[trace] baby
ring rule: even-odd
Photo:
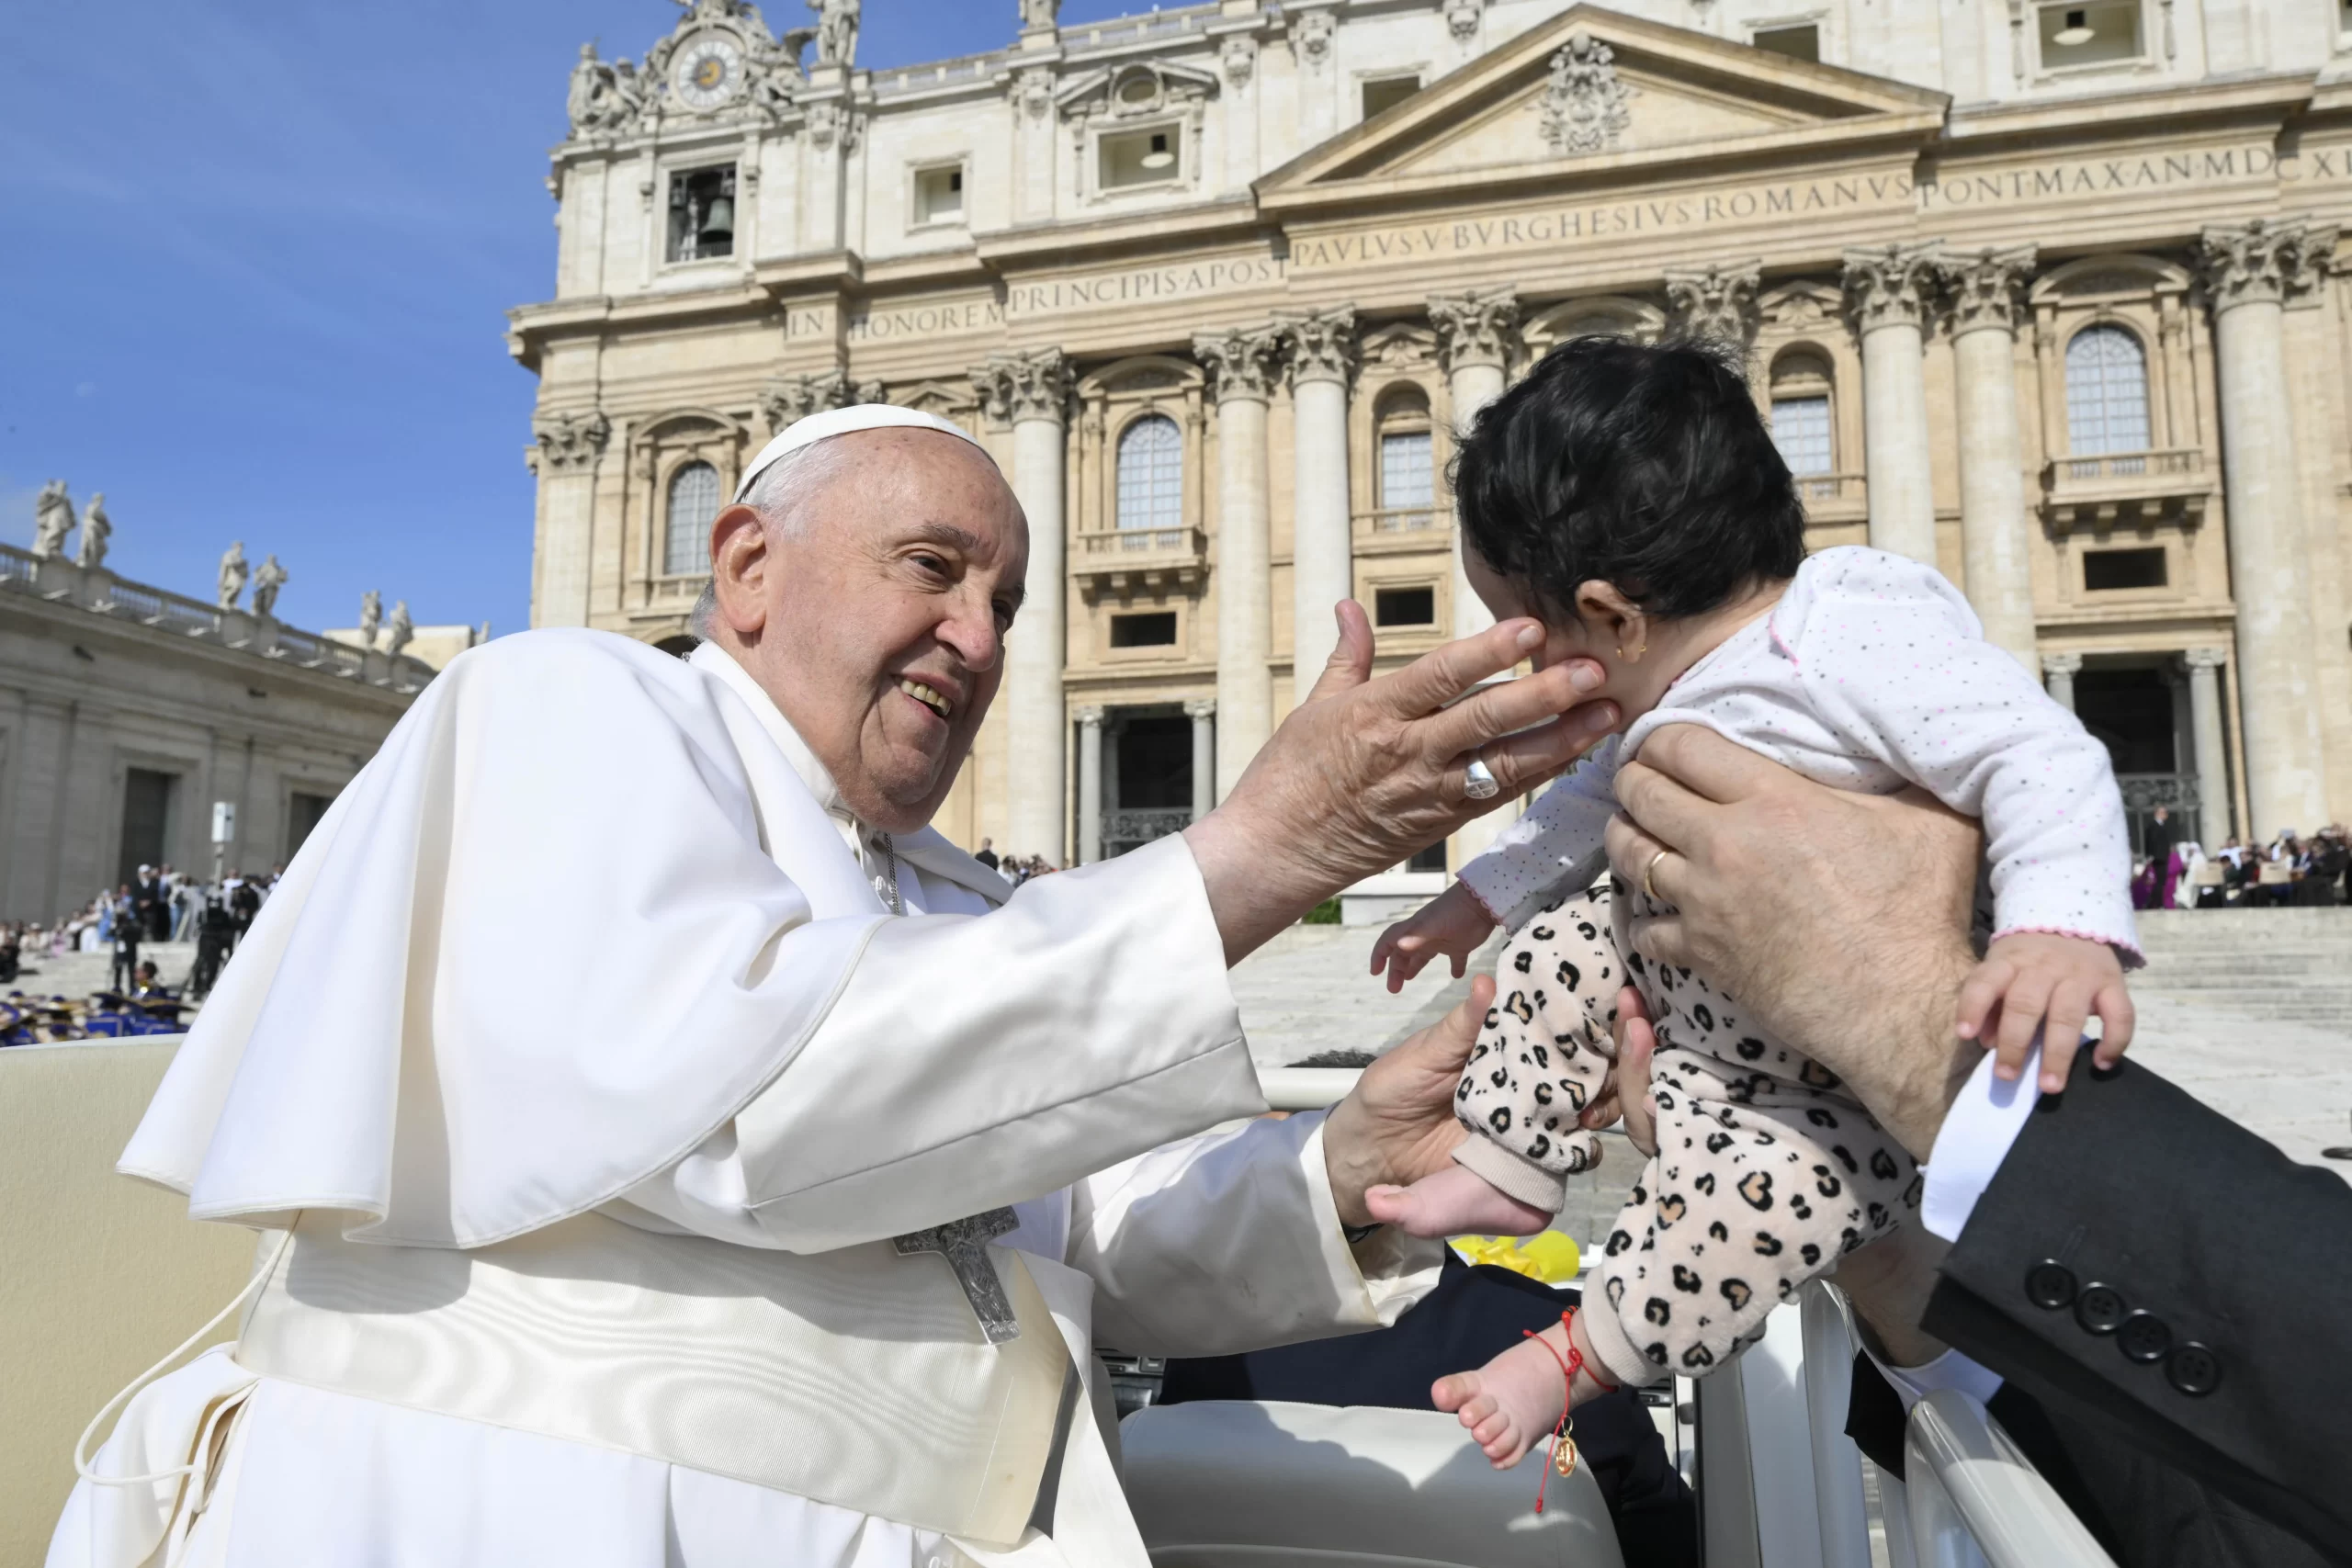
[[[1658,1145],[1596,1264],[1588,1311],[1434,1390],[1498,1464],[1512,1462],[1560,1418],[1577,1358],[1601,1386],[1704,1372],[1753,1340],[1771,1306],[1916,1211],[1921,1185],[1913,1161],[1829,1073],[1747,1020],[1740,1002],[1692,971],[1645,964],[1625,938],[1628,921],[1663,908],[1644,884],[1524,908],[1598,860],[1618,769],[1664,724],[1702,724],[1826,785],[1881,795],[1916,784],[1984,823],[1993,934],[1961,997],[1957,1033],[1996,1044],[2001,1076],[2016,1078],[2038,1033],[2045,1042],[2041,1086],[2056,1089],[2092,1014],[2112,1050],[2129,1043],[2123,964],[2137,964],[2125,819],[2105,749],[2007,653],[1986,643],[1963,597],[1931,568],[1858,547],[1804,555],[1803,515],[1790,477],[1728,353],[1585,338],[1562,344],[1479,416],[1460,454],[1456,484],[1467,575],[1498,617],[1536,615],[1549,627],[1539,662],[1595,659],[1625,724],[1476,858],[1444,895],[1382,936],[1371,961],[1395,988],[1442,953],[1456,973],[1498,924],[1524,918],[1498,970],[1498,993],[1457,1092],[1457,1114],[1471,1134],[1446,1171],[1370,1195],[1374,1216],[1421,1235],[1533,1229],[1563,1205],[1566,1177],[1597,1162],[1598,1142],[1577,1121],[1608,1070],[1620,990],[1635,987],[1655,1024]]]

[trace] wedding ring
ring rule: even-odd
[[[1671,852],[1662,848],[1649,861],[1641,877],[1641,886],[1645,896],[1653,901],[1658,901],[1659,897],[1652,879],[1656,868]]]
[[[1483,760],[1474,756],[1466,765],[1464,787],[1465,795],[1472,800],[1489,800],[1499,793],[1500,785]]]

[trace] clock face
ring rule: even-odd
[[[743,51],[739,42],[726,33],[711,32],[690,39],[676,54],[672,72],[672,88],[678,99],[689,107],[701,112],[715,108],[735,96],[743,80]]]

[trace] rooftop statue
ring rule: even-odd
[[[370,589],[363,593],[359,629],[362,647],[371,650],[374,647],[382,619],[382,606],[379,592]]]
[[[103,504],[103,492],[94,492],[83,519],[83,536],[76,559],[77,565],[86,570],[94,570],[102,567],[108,547],[112,525]]]
[[[253,609],[257,615],[273,618],[277,595],[288,579],[288,574],[273,554],[267,556],[253,576]]]
[[[396,660],[413,637],[413,626],[405,601],[395,602],[387,630],[387,652]]]
[[[846,71],[854,65],[859,28],[861,0],[808,0],[810,8],[820,13],[816,39],[818,66],[837,66]]]
[[[36,532],[31,552],[34,558],[40,559],[51,558],[62,555],[66,537],[74,526],[74,513],[63,479],[52,479],[42,488],[36,501]]]
[[[248,568],[243,551],[242,541],[232,543],[220,559],[218,580],[218,607],[224,611],[236,609],[248,577]]]

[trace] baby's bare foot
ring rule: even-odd
[[[1438,1409],[1454,1413],[1498,1469],[1513,1465],[1558,1424],[1566,1393],[1560,1362],[1548,1348],[1531,1338],[1501,1353],[1480,1369],[1442,1378],[1432,1386],[1432,1400]],[[1561,1337],[1556,1325],[1545,1337]]]
[[[1451,1164],[1408,1187],[1385,1186],[1370,1188],[1365,1194],[1366,1207],[1377,1222],[1395,1225],[1418,1237],[1443,1237],[1465,1235],[1532,1235],[1546,1227],[1552,1214],[1508,1196],[1464,1166]]]

